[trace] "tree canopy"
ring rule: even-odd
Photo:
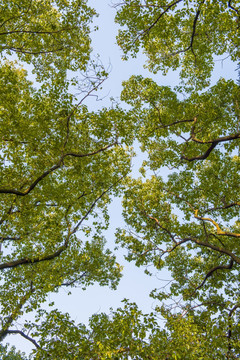
[[[119,45],[123,50],[126,58],[130,55],[135,56],[141,47],[147,56],[148,60],[147,66],[151,71],[156,72],[160,70],[166,73],[168,69],[176,69],[181,68],[181,77],[189,84],[201,87],[208,85],[210,76],[214,66],[214,56],[221,55],[229,56],[234,61],[239,61],[239,6],[238,1],[220,0],[178,0],[174,1],[158,0],[149,1],[133,0],[125,0],[115,6],[119,9],[115,20],[122,26],[125,26],[124,30],[119,30],[118,41]]]
[[[238,1],[193,0],[163,1],[126,1],[116,4],[116,22],[125,28],[119,31],[118,40],[126,61],[129,54],[135,56],[140,50],[147,54],[149,71],[155,72],[180,69],[182,82],[175,88],[160,85],[151,78],[136,75],[124,82],[120,105],[91,112],[83,102],[98,91],[108,75],[101,63],[91,58],[90,35],[95,12],[85,1],[36,1],[8,0],[1,4],[0,123],[0,200],[1,212],[0,223],[1,317],[0,340],[14,333],[33,343],[32,359],[190,359],[236,359],[240,357],[239,338],[239,311],[240,307],[239,278],[240,253],[239,188],[240,90],[238,82],[221,78],[209,88],[215,56],[221,55],[239,63],[239,35],[240,5]],[[117,263],[115,254],[106,247],[104,232],[109,226],[108,206],[112,197],[123,194],[123,216],[127,227],[116,229],[116,243],[127,251],[126,259],[145,269],[148,276],[166,268],[170,278],[161,289],[154,289],[150,295],[158,303],[151,314],[143,314],[136,304],[124,299],[122,308],[91,316],[88,325],[78,324],[57,309],[47,312],[42,305],[50,292],[58,292],[61,287],[87,286],[96,282],[115,289],[121,277],[121,264]],[[141,168],[141,177],[136,179],[131,174],[132,147],[136,139],[147,158]],[[3,359],[25,359],[24,355],[0,345]],[[33,320],[26,320],[20,329],[17,322],[25,313],[31,313]]]

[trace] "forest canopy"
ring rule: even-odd
[[[95,25],[96,11],[84,0],[31,1],[7,0],[0,4],[0,41],[1,47],[0,70],[0,147],[0,240],[1,310],[0,341],[9,341],[12,334],[29,341],[34,348],[30,356],[23,355],[24,348],[18,350],[0,344],[0,353],[3,359],[154,359],[159,360],[238,359],[240,355],[239,311],[240,307],[239,278],[240,254],[239,184],[240,168],[239,146],[240,132],[240,80],[219,78],[215,84],[210,84],[215,57],[230,58],[238,69],[240,49],[240,1],[190,0],[140,0],[115,2],[116,22],[120,28],[117,39],[125,61],[144,52],[150,73],[167,73],[169,69],[180,70],[180,85],[174,88],[158,84],[152,76],[133,75],[123,82],[120,104],[94,111],[87,109],[86,100],[92,95],[100,92],[102,84],[111,75],[91,53],[91,32],[98,29]],[[156,305],[151,314],[144,314],[138,305],[125,299],[121,308],[93,315],[88,324],[78,323],[55,307],[47,311],[45,305],[49,294],[58,293],[60,289],[78,287],[83,289],[94,283],[116,289],[122,275],[122,266],[116,259],[117,252],[109,251],[105,231],[109,226],[109,205],[114,196],[122,196],[124,227],[116,229],[116,246],[124,248],[127,260],[144,269],[148,276],[167,269],[171,279],[160,288],[153,289],[150,295]],[[136,142],[147,157],[140,170],[141,176],[136,178],[130,173]]]

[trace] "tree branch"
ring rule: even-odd
[[[63,245],[55,252],[51,254],[43,256],[43,257],[28,258],[24,258],[16,260],[15,260],[1,264],[0,265],[0,270],[10,268],[14,268],[20,265],[27,265],[31,264],[38,263],[45,261],[51,260],[61,255],[61,254],[68,246],[69,241],[70,237],[70,235],[69,233]]]
[[[67,157],[68,156],[76,157],[80,158],[94,155],[104,151],[111,147],[114,147],[112,146],[117,145],[117,142],[114,142],[114,143],[107,145],[106,146],[102,148],[87,154],[83,154],[71,152],[69,152],[65,154],[64,154],[63,158]]]
[[[159,127],[162,128],[168,128],[168,127],[183,123],[189,122],[193,122],[195,120],[191,119],[187,119],[185,120],[179,120],[169,124],[163,124]]]
[[[218,210],[222,210],[227,209],[231,207],[238,206],[240,206],[240,202],[232,202],[234,203],[227,204],[223,206],[216,207],[210,208],[207,209],[206,212],[214,211]]]
[[[32,343],[36,348],[40,348],[40,345],[32,338],[27,335],[22,331],[18,330],[7,330],[6,335],[11,334],[19,334],[23,337],[31,342],[32,342]]]
[[[42,54],[46,54],[55,53],[64,50],[64,48],[63,47],[54,49],[52,50],[46,50],[36,51],[32,51],[27,49],[25,50],[22,48],[17,48],[5,46],[3,49],[3,51],[5,50],[9,50],[25,54],[37,55]]]
[[[65,286],[67,287],[72,285],[76,282],[80,280],[88,275],[87,271],[84,271],[81,275],[77,277],[77,278],[67,282],[63,283],[62,284],[57,286],[57,287],[61,286]]]
[[[28,7],[24,12],[24,10],[19,14],[21,15],[11,17],[5,20],[4,22],[0,24],[0,28],[2,27],[8,22],[12,20],[15,20],[19,18],[22,18],[23,16],[28,14],[30,10],[32,3],[33,0],[29,0]]]
[[[191,49],[192,52],[195,58],[196,61],[196,56],[193,49],[193,44],[196,31],[196,27],[199,15],[200,15],[200,6],[202,5],[200,5],[196,13],[193,24],[193,28],[191,37],[191,41],[188,49],[187,50]],[[200,3],[202,4],[206,1],[204,0]]]
[[[0,342],[5,338],[8,333],[9,330],[8,330],[10,326],[11,326],[13,322],[19,315],[19,313],[26,302],[27,302],[31,295],[34,291],[35,290],[31,287],[29,292],[27,293],[23,296],[22,297],[14,310],[11,315],[7,317],[7,319],[5,323],[0,331]]]
[[[37,184],[51,173],[62,166],[63,161],[65,157],[70,156],[81,158],[95,155],[106,150],[107,149],[117,144],[116,143],[115,141],[114,143],[107,145],[104,147],[89,153],[85,154],[76,153],[72,152],[67,153],[62,156],[61,157],[57,164],[53,166],[40,175],[28,188],[28,189],[23,192],[20,191],[15,189],[0,189],[0,193],[10,194],[14,194],[20,196],[25,196],[31,192],[36,186]]]
[[[63,251],[68,247],[71,235],[75,234],[82,223],[92,211],[98,201],[111,189],[124,178],[127,174],[124,174],[120,179],[110,186],[99,195],[94,201],[86,213],[72,230],[67,230],[69,231],[64,243],[58,250],[51,254],[40,257],[39,256],[34,258],[24,258],[0,264],[0,270],[10,268],[14,268],[20,265],[26,265],[43,262],[44,261],[48,261],[60,256]]]
[[[221,230],[220,226],[214,220],[210,218],[207,218],[199,216],[198,217],[198,213],[199,209],[195,210],[194,215],[195,218],[203,221],[207,221],[212,223],[216,228],[217,231],[217,235],[222,235],[232,237],[240,238],[240,234],[236,233],[229,232]]]
[[[47,34],[51,35],[65,31],[69,31],[75,29],[73,28],[64,28],[59,30],[45,31],[41,31],[25,30],[15,30],[3,32],[0,33],[0,37],[2,35],[8,35],[20,33],[35,34]]]
[[[228,7],[234,11],[239,15],[239,10],[238,10],[234,7],[231,5],[232,0],[229,0],[228,3]]]
[[[203,160],[207,158],[218,143],[212,143],[211,145],[204,154],[197,156],[195,156],[191,158],[185,157],[187,156],[182,155],[181,158],[182,159],[186,160],[190,162],[196,160]]]
[[[82,223],[87,217],[90,213],[96,204],[104,195],[121,181],[122,181],[123,178],[127,176],[127,174],[125,174],[113,184],[110,186],[99,195],[94,201],[87,212],[86,213],[77,224],[71,231],[71,235],[77,232],[78,228],[80,227]]]
[[[31,192],[35,187],[38,183],[51,173],[57,169],[61,167],[63,158],[60,158],[59,162],[57,164],[53,166],[49,169],[44,172],[30,185],[26,191],[22,192],[18,190],[12,189],[0,189],[0,193],[10,194],[14,194],[20,196],[24,196]]]
[[[152,216],[148,215],[145,211],[144,209],[143,211],[144,215],[150,219],[155,221],[155,222],[159,228],[160,228],[169,235],[173,242],[176,243],[176,240],[174,239],[174,235],[167,229],[161,225],[158,219]]]
[[[182,2],[182,0],[178,0],[174,2],[168,6],[167,7],[157,18],[153,23],[152,25],[151,25],[146,29],[140,33],[137,37],[134,42],[136,42],[137,39],[142,36],[145,36],[146,33],[150,33],[149,32],[158,22],[161,18],[165,14],[174,6],[181,2]]]
[[[192,237],[190,237],[186,239],[188,239],[193,242],[197,244],[198,245],[206,247],[216,251],[223,254],[227,255],[238,264],[240,264],[240,258],[232,253],[232,252],[224,248],[221,248],[215,245],[211,244],[208,242],[204,242],[200,240],[196,239]]]
[[[236,133],[236,134],[220,137],[216,139],[212,140],[208,140],[206,141],[196,138],[195,127],[197,120],[196,116],[195,118],[194,116],[194,124],[191,130],[191,140],[197,143],[202,144],[211,144],[207,150],[201,155],[196,156],[189,158],[187,156],[183,155],[182,154],[181,158],[190,162],[196,160],[203,160],[207,158],[215,147],[220,143],[223,142],[231,141],[236,139],[240,139],[240,132]]]
[[[212,276],[215,271],[225,269],[231,269],[233,266],[233,259],[231,259],[228,265],[219,265],[212,268],[206,275],[204,279],[200,285],[196,287],[194,292],[201,288],[204,285],[208,278]]]
[[[98,84],[88,91],[86,95],[79,101],[70,113],[66,118],[66,122],[67,122],[66,126],[67,128],[66,132],[66,136],[63,147],[63,152],[67,144],[69,138],[70,128],[70,120],[72,116],[79,107],[83,102],[93,91],[97,90],[100,85],[106,80],[104,79],[102,79]]]

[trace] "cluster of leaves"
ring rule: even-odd
[[[27,360],[27,359],[24,354],[19,351],[16,351],[15,347],[11,347],[10,349],[8,345],[4,346],[0,345],[0,349],[1,359],[4,360]]]
[[[214,66],[214,56],[228,54],[233,61],[238,61],[240,53],[239,30],[240,12],[239,1],[218,0],[178,0],[174,1],[164,0],[125,0],[115,6],[118,10],[116,20],[125,29],[119,31],[118,39],[118,43],[123,50],[125,60],[129,55],[136,56],[141,47],[148,58],[148,68],[155,73],[160,70],[166,74],[168,69],[176,70],[181,66],[181,77],[191,85],[197,85],[201,88],[209,83],[211,72]]]
[[[140,311],[135,303],[130,303],[125,299],[123,308],[118,308],[108,316],[104,314],[93,315],[90,319],[88,328],[84,325],[74,323],[67,314],[63,314],[56,310],[48,314],[43,311],[39,311],[39,319],[37,318],[33,335],[42,337],[33,353],[36,359],[48,359],[54,354],[55,358],[68,359],[130,359],[183,359],[192,360],[197,358],[206,359],[205,353],[208,352],[208,359],[225,359],[224,355],[222,351],[223,345],[220,350],[220,341],[214,341],[209,350],[209,342],[213,338],[214,330],[207,327],[201,328],[202,325],[195,322],[192,317],[185,318],[177,315],[175,317],[169,316],[165,311],[166,325],[171,331],[171,336],[160,327],[154,313],[145,315]],[[186,346],[180,345],[184,341]],[[41,324],[37,325],[41,318]]]
[[[90,51],[90,26],[93,16],[96,15],[95,11],[87,5],[87,0],[58,0],[40,1],[34,0],[29,2],[28,0],[19,1],[13,0],[8,0],[1,4],[0,46],[1,52],[1,56],[5,59],[14,54],[18,57],[18,59],[32,65],[34,69],[33,73],[37,75],[38,80],[45,80],[52,77],[57,77],[59,81],[64,78],[67,70],[86,70],[89,59]]]

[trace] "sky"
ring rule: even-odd
[[[116,291],[112,291],[106,287],[101,287],[97,285],[91,286],[84,291],[79,288],[72,290],[72,296],[67,296],[68,291],[63,289],[57,294],[49,295],[49,301],[55,301],[55,307],[64,312],[69,312],[71,316],[77,323],[81,322],[87,324],[90,316],[96,313],[104,312],[109,313],[111,306],[114,310],[121,305],[121,301],[126,298],[137,303],[139,307],[145,313],[149,312],[153,309],[154,305],[153,299],[149,299],[149,293],[152,289],[162,287],[162,281],[156,276],[150,277],[144,274],[144,270],[126,262],[123,257],[124,251],[120,250],[117,255],[118,261],[124,266],[123,277]],[[115,37],[117,33],[117,26],[114,22],[114,17],[116,10],[110,5],[108,0],[92,0],[88,3],[94,7],[100,15],[96,20],[99,26],[99,31],[92,34],[92,43],[93,53],[99,54],[102,62],[107,68],[110,63],[111,71],[108,80],[104,83],[102,93],[103,101],[96,101],[94,97],[89,99],[84,103],[92,110],[96,110],[104,106],[111,106],[110,96],[118,100],[121,92],[122,81],[127,80],[132,74],[138,74],[151,77],[160,84],[173,86],[179,84],[178,73],[170,71],[165,77],[160,74],[154,75],[150,74],[143,66],[145,59],[143,55],[139,54],[136,59],[131,59],[127,62],[121,60],[121,51],[116,44]],[[117,227],[125,227],[121,215],[121,199],[114,199],[109,209],[110,217],[110,228],[106,233],[107,245],[110,249],[114,249],[114,232]],[[236,66],[226,61],[223,62],[217,59],[214,73],[212,83],[216,82],[220,74],[226,78],[236,78],[237,75],[235,70]],[[9,342],[14,345],[19,349],[28,353],[32,348],[31,344],[18,336],[8,336],[5,342]],[[138,149],[136,158],[133,161],[133,176],[139,176],[138,171],[144,156]],[[169,279],[169,274],[165,271],[158,276],[165,280]]]

